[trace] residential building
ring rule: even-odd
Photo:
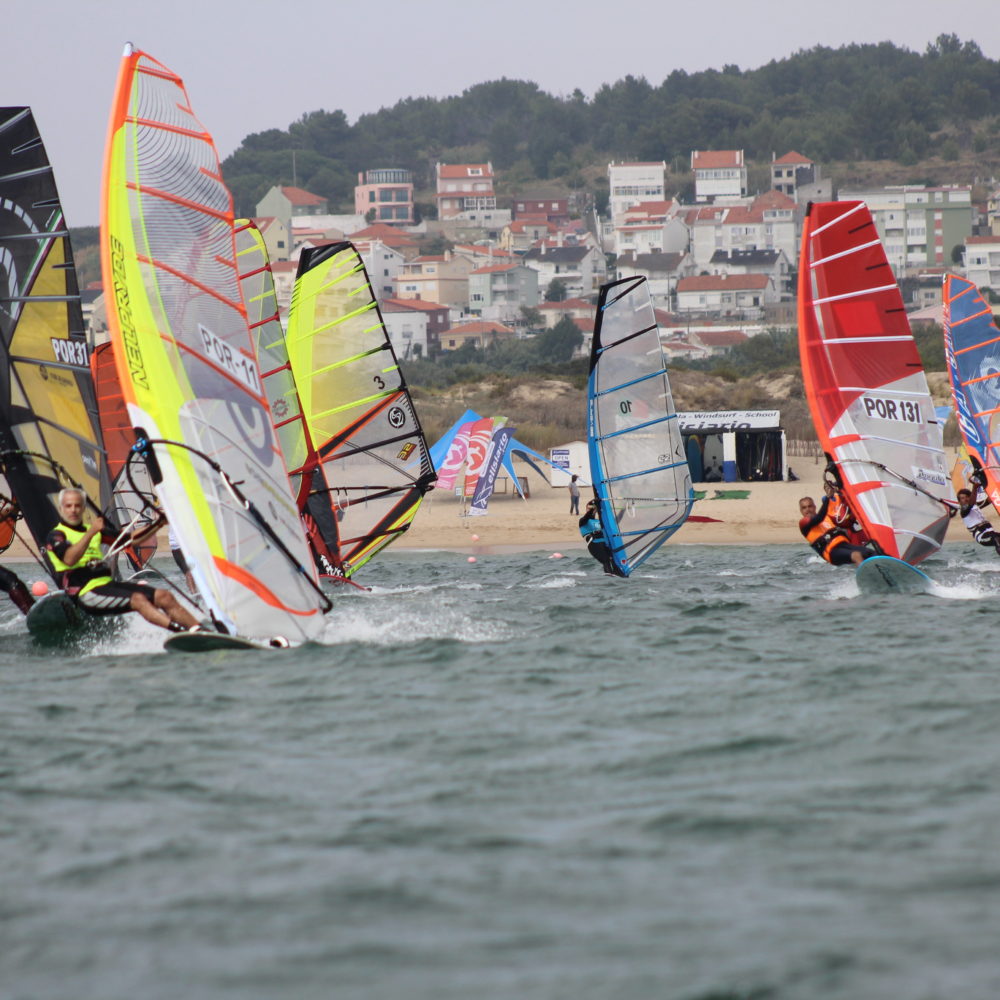
[[[273,216],[259,217],[253,219],[260,233],[268,253],[268,257],[271,262],[287,260],[290,258],[291,246],[290,232],[287,225],[283,220]]]
[[[487,318],[508,321],[516,316],[522,307],[536,307],[539,301],[538,271],[520,262],[495,264],[478,268],[470,272],[468,278],[468,297],[470,313]]]
[[[377,241],[397,251],[406,259],[411,259],[417,255],[419,244],[413,236],[406,232],[384,223],[376,223],[353,230],[349,230],[348,239],[357,244],[366,241]]]
[[[543,244],[528,251],[523,255],[524,262],[539,272],[538,283],[543,295],[553,280],[559,279],[564,286],[567,297],[585,297],[596,291],[606,278],[607,267],[604,254],[594,246],[551,246]]]
[[[952,265],[954,248],[963,246],[972,232],[972,210],[971,187],[962,185],[935,187],[904,185],[873,189],[842,190],[839,195],[839,201],[861,200],[868,206],[889,262],[897,278],[928,267]]]
[[[990,194],[986,204],[986,223],[989,229],[989,233],[993,235],[1000,235],[1000,186]]]
[[[395,226],[414,225],[414,209],[412,173],[407,169],[386,168],[369,170],[358,174],[358,182],[354,190],[355,212],[368,218],[371,212],[371,221]]]
[[[403,267],[405,259],[400,251],[388,246],[378,239],[352,241],[363,261],[376,297],[380,302],[395,295],[396,284]]]
[[[515,195],[512,199],[511,213],[513,222],[526,218],[541,219],[553,223],[557,226],[568,222],[570,217],[568,197],[548,197]]]
[[[436,166],[436,199],[439,219],[443,220],[463,217],[478,216],[496,209],[496,200],[494,188],[494,177],[491,163],[450,165],[438,162]]]
[[[617,226],[628,208],[646,201],[665,201],[665,162],[613,162],[608,165],[609,191],[609,209],[612,225]]]
[[[785,251],[778,249],[741,249],[723,250],[719,249],[713,254],[709,266],[712,274],[763,274],[772,278],[775,286],[784,297],[793,298],[796,290],[792,287],[794,270]]]
[[[625,210],[615,228],[614,251],[618,256],[627,253],[645,254],[665,251],[682,252],[687,249],[690,234],[681,214],[682,208],[676,200],[670,199],[665,201],[642,202]]]
[[[554,239],[558,230],[557,225],[539,216],[514,219],[502,229],[498,243],[500,249],[510,253],[522,253],[540,241]]]
[[[680,279],[677,284],[676,299],[676,312],[680,314],[706,314],[747,318],[758,318],[763,315],[763,306],[779,301],[779,294],[771,278],[764,275],[698,275]]]
[[[447,351],[456,350],[468,343],[472,343],[475,347],[484,348],[494,343],[516,339],[516,335],[513,329],[495,321],[478,320],[451,327],[441,338],[441,351]]]
[[[404,263],[398,278],[396,297],[402,299],[423,299],[448,305],[464,307],[468,306],[468,276],[473,267],[465,257],[455,255],[449,250],[442,255],[422,255]]]
[[[328,214],[328,200],[324,197],[317,195],[295,186],[272,186],[257,204],[255,215],[263,217],[272,216],[283,221],[290,227],[288,220],[305,216]]]
[[[703,346],[710,355],[727,354],[735,347],[746,343],[750,338],[742,330],[732,329],[702,327],[696,330],[692,330],[690,336],[692,341]]]
[[[685,253],[626,253],[619,256],[616,261],[617,278],[627,278],[641,275],[646,277],[648,289],[655,307],[669,310],[673,308],[677,283],[680,278],[694,272],[690,257]]]
[[[970,236],[966,239],[964,250],[964,268],[966,278],[980,289],[988,288],[1000,295],[1000,235],[994,236]]]
[[[801,154],[793,151],[771,161],[771,187],[795,201],[799,201],[798,192],[800,188],[811,187],[822,178],[819,166]]]
[[[409,330],[413,336],[409,338],[400,336],[399,342],[405,344],[407,340],[411,342],[410,355],[416,357],[415,350],[417,344],[426,345],[422,353],[426,356],[432,356],[440,350],[441,338],[451,326],[449,307],[443,304],[419,299],[409,299],[405,300],[390,298],[382,301],[380,307],[388,325],[388,315],[394,315],[394,329],[401,331]]]
[[[711,203],[742,198],[747,196],[747,170],[742,150],[696,151],[691,152],[691,167],[695,177],[695,199],[697,203]]]
[[[537,308],[543,317],[546,329],[551,329],[556,326],[561,319],[567,316],[576,322],[590,320],[592,324],[595,311],[595,303],[587,299],[571,298],[563,301],[553,302],[540,302]]]
[[[742,205],[717,204],[689,209],[684,219],[691,234],[690,250],[696,270],[710,270],[712,257],[719,251],[772,249],[783,251],[788,261],[797,261],[800,229],[800,213],[793,199],[772,189]]]

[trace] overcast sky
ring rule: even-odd
[[[3,0],[3,57],[0,61],[0,104],[33,106],[71,227],[99,222],[99,184],[109,109],[124,43],[130,41],[184,78],[196,115],[213,135],[223,159],[250,133],[287,126],[307,111],[343,109],[350,121],[410,96],[445,97],[501,76],[532,81],[553,95],[568,95],[578,88],[590,98],[600,86],[633,74],[657,85],[675,68],[692,72],[734,64],[749,70],[806,48],[888,40],[920,53],[942,32],[977,42],[986,56],[1000,60],[1000,3],[996,0],[841,0],[823,5],[766,0],[715,0],[705,3],[651,0],[630,4],[592,0],[506,0],[495,4],[452,0],[290,0],[281,4],[259,0],[42,0]]]

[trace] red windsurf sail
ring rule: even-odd
[[[902,299],[868,208],[862,201],[812,203],[807,213],[803,231],[799,279],[799,342],[805,388],[820,444],[834,464],[854,512],[883,553],[915,564],[938,551],[950,520],[940,499],[950,493],[942,445],[942,429],[936,417],[922,364],[905,315]]]

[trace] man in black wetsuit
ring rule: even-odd
[[[6,591],[11,600],[20,611],[26,615],[35,602],[25,583],[12,571],[0,565],[0,590]],[[15,522],[19,514],[19,510],[15,502],[3,499],[0,503],[0,552],[5,551],[13,539]]]
[[[579,527],[582,536],[587,543],[588,550],[595,559],[602,564],[606,575],[623,576],[614,563],[611,550],[607,545],[600,517],[597,500],[590,500],[587,505],[584,514],[579,520]]]

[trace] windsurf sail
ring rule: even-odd
[[[128,46],[123,57],[110,121],[102,201],[102,268],[108,300],[108,319],[122,391],[162,505],[201,593],[214,617],[231,632],[251,637],[280,635],[294,642],[318,636],[329,602],[318,586],[263,389],[239,282],[231,195],[223,182],[214,141],[195,116],[181,78],[147,54]]]
[[[106,342],[93,348],[90,361],[97,401],[101,431],[111,483],[111,505],[117,523],[132,530],[140,530],[156,521],[159,515],[154,489],[144,461],[129,461],[135,436],[119,381],[111,343]],[[154,536],[136,545],[130,545],[124,551],[134,568],[139,569],[156,553],[157,543]]]
[[[982,468],[987,480],[985,490],[996,509],[1000,512],[1000,333],[994,321],[992,310],[973,283],[964,278],[949,274],[945,276],[943,296],[944,343],[949,374],[959,427],[971,466]]]
[[[61,487],[74,486],[85,490],[91,510],[100,514],[110,497],[110,482],[104,458],[94,389],[89,364],[89,350],[69,236],[50,164],[29,107],[0,107],[0,380],[0,464],[35,543],[40,546],[59,519],[56,498]]]
[[[253,220],[237,220],[235,232],[240,283],[261,370],[262,383],[271,408],[273,424],[289,471],[291,486],[317,569],[322,576],[340,577],[336,542],[338,535],[337,522],[329,501],[331,493],[309,436],[288,354],[284,330],[281,324],[270,262],[262,235]]]
[[[950,521],[940,498],[948,494],[948,477],[942,445],[942,428],[936,416],[922,364],[905,315],[902,299],[867,206],[861,201],[811,203],[804,223],[799,276],[799,343],[805,389],[820,444],[832,462],[856,517],[883,553],[915,565],[938,550]]]
[[[300,258],[289,316],[286,343],[316,468],[324,473],[310,482],[309,503],[340,573],[347,577],[408,528],[426,492],[433,487],[435,473],[424,436],[362,261],[353,244],[340,242],[303,251]]]
[[[672,396],[651,299],[645,277],[622,279],[602,286],[597,307],[588,381],[588,446],[592,479],[606,538],[616,567],[626,577],[646,560],[686,521],[694,500],[689,467]]]

